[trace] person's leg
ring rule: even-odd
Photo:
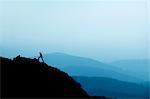
[[[40,60],[40,55],[38,58],[38,61],[40,61],[39,58]]]
[[[41,58],[44,64],[44,60],[42,56]]]

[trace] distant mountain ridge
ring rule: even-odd
[[[136,77],[126,74],[128,73],[123,73],[124,71],[120,68],[107,64],[100,62],[99,61],[88,58],[75,56],[67,54],[61,53],[52,53],[50,54],[45,54],[44,56],[44,60],[49,64],[53,64],[51,65],[56,66],[60,68],[66,72],[73,76],[100,76],[114,78],[125,81],[137,82],[141,82],[143,80]]]
[[[135,75],[137,77],[142,78],[148,81],[149,80],[150,82],[150,60],[148,59],[131,59],[129,60],[122,60],[111,62],[110,64],[119,68],[121,68],[127,71],[128,71],[128,73],[132,74],[130,75]]]
[[[89,93],[87,94],[94,95],[103,95],[101,94],[112,97],[119,99],[129,99],[127,98],[132,99],[146,99],[150,98],[149,94],[150,86],[150,85],[148,86],[147,86],[140,84],[133,83],[121,81],[115,79],[104,77],[93,77],[77,76],[72,77],[81,84],[84,89]]]

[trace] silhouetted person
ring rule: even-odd
[[[40,56],[38,57],[38,61],[40,61],[40,57],[43,63],[44,61],[43,56],[41,52],[39,52]]]

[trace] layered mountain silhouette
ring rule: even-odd
[[[89,95],[103,95],[112,97],[116,98],[115,97],[119,99],[129,99],[127,98],[134,99],[146,99],[150,98],[149,93],[150,85],[144,84],[140,84],[128,82],[126,82],[115,79],[104,77],[92,77],[78,76],[74,76],[76,77],[72,77],[81,84],[83,88],[87,91]]]
[[[150,82],[150,60],[148,59],[132,59],[128,60],[120,60],[112,62],[110,64],[119,68],[121,68],[125,70],[126,71],[128,71],[128,74],[133,75],[140,78],[145,80],[148,81],[149,80]]]
[[[32,59],[18,56],[12,60],[7,58],[1,57],[0,56],[1,71],[2,89],[1,87],[2,93],[2,98],[46,98],[50,97],[51,98],[58,98],[73,97],[77,98],[78,97],[83,98],[81,97],[88,98],[92,97],[90,96],[82,89],[80,84],[77,82],[71,77],[66,73],[58,69],[51,66],[48,66],[46,63],[40,62],[36,59]],[[107,97],[98,97],[101,99],[105,99]]]
[[[129,75],[127,71],[122,70],[122,69],[115,66],[98,61],[90,58],[88,58],[76,56],[71,55],[62,53],[52,53],[50,54],[46,54],[44,55],[44,59],[48,64],[52,64],[52,65],[57,67],[68,73],[72,76],[90,76],[94,77],[92,76],[104,77],[108,77],[113,78],[124,81],[137,82],[141,82],[144,80],[137,77],[132,76],[134,75]]]

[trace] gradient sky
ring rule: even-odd
[[[70,54],[75,55],[89,57],[100,60],[105,61],[111,61],[123,59],[137,59],[150,58],[148,52],[150,40],[148,40],[150,31],[150,29],[147,27],[150,26],[149,22],[150,15],[149,4],[148,0],[0,0],[0,41],[1,55],[9,57],[15,56],[19,54],[26,56],[34,56],[38,55],[39,50],[44,53],[61,52]]]

